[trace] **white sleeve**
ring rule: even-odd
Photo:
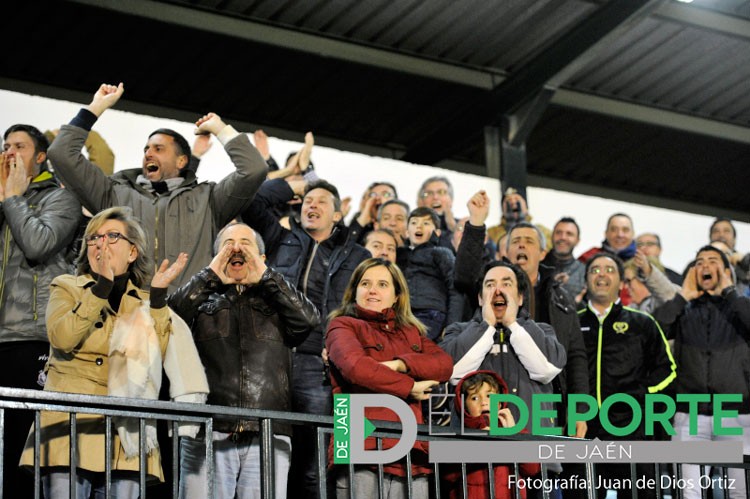
[[[460,380],[468,373],[477,370],[492,347],[495,330],[494,326],[489,326],[477,342],[468,350],[464,356],[455,363],[452,375],[450,380],[453,385],[457,385]]]
[[[551,382],[562,370],[550,362],[538,346],[531,336],[517,321],[509,326],[511,333],[510,338],[510,342],[521,363],[527,370],[531,379],[544,384]]]

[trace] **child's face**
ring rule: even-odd
[[[408,220],[408,235],[410,243],[415,246],[428,242],[436,228],[430,216],[424,217],[413,217]]]
[[[489,413],[490,404],[489,399],[490,394],[497,394],[498,392],[490,386],[487,382],[483,382],[479,388],[471,392],[467,393],[465,403],[467,413],[473,417],[478,417],[484,412]]]

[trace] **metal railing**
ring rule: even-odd
[[[0,387],[0,436],[5,430],[5,410],[35,411],[34,458],[34,498],[41,498],[40,433],[40,411],[54,411],[74,414],[101,415],[105,422],[105,493],[110,497],[112,479],[113,433],[113,417],[135,418],[139,420],[139,442],[145,442],[146,420],[163,420],[170,424],[171,434],[172,478],[171,489],[173,498],[179,496],[179,442],[178,429],[181,424],[202,424],[205,431],[208,497],[213,497],[213,443],[211,437],[215,418],[255,419],[259,421],[261,488],[262,498],[276,498],[273,450],[272,422],[313,426],[317,428],[317,461],[320,497],[331,497],[326,478],[329,471],[327,440],[333,432],[333,417],[253,409],[244,409],[196,404],[17,389]],[[425,426],[420,426],[417,439],[427,441],[499,438],[473,434],[442,435]],[[382,449],[382,438],[400,438],[401,425],[390,422],[377,422],[377,429],[372,435]],[[728,468],[743,468],[745,472],[746,497],[750,497],[750,462],[745,455],[745,464],[716,464],[720,478],[727,479]],[[430,484],[430,497],[441,499],[441,477],[445,466],[433,462],[430,466],[434,474]],[[140,445],[139,476],[141,499],[147,495],[146,446]],[[585,475],[589,485],[585,492],[588,497],[597,497],[590,478],[595,476],[595,466],[588,462]],[[409,497],[413,497],[412,486],[411,456],[407,453],[405,470]],[[467,464],[460,462],[461,489],[467,497]],[[487,494],[495,490],[493,463],[487,463],[489,488]],[[78,430],[75,417],[70,417],[69,440],[74,443]],[[75,498],[76,486],[76,466],[71,466],[70,495]],[[383,490],[383,465],[378,465],[377,470],[380,498]],[[70,445],[70,463],[78,463],[77,446]],[[0,491],[6,474],[0,458]],[[546,480],[549,472],[547,464],[542,463],[542,478]],[[528,436],[502,438],[502,440],[529,440]],[[672,495],[673,499],[683,497],[679,488]],[[674,464],[675,478],[680,479],[679,466]],[[512,463],[516,476],[520,476],[518,463]],[[4,443],[0,438],[0,455],[5,455]],[[709,497],[710,489],[701,489],[702,497]],[[350,476],[355,471],[355,465],[347,465]],[[631,475],[635,484],[635,466],[631,465]],[[657,497],[663,497],[664,490],[657,487]],[[549,491],[545,489],[541,492],[545,499],[549,498]],[[515,497],[519,499],[519,488],[515,487]],[[633,496],[637,498],[637,490],[633,487]],[[560,440],[569,440],[564,437],[556,437]],[[349,496],[354,497],[352,487]],[[730,497],[724,489],[724,497]],[[555,437],[544,437],[552,441]]]

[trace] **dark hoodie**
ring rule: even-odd
[[[510,499],[515,497],[515,487],[509,487],[509,476],[512,472],[512,464],[497,464],[493,465],[495,488],[493,496],[489,489],[489,483],[488,468],[486,464],[467,464],[466,469],[467,499],[484,499],[492,497],[496,499]],[[455,389],[454,408],[454,417],[457,417],[460,425],[460,415],[463,414],[464,429],[482,429],[490,426],[489,414],[484,413],[479,416],[472,416],[464,409],[461,393],[462,384],[469,378],[478,374],[486,374],[496,378],[502,394],[508,394],[507,385],[501,376],[490,370],[482,370],[469,373],[460,380]],[[444,477],[450,487],[449,498],[454,499],[462,498],[461,473],[460,468],[448,465]],[[540,463],[519,463],[519,469],[522,477],[527,477],[535,475],[540,472]],[[521,499],[526,497],[526,490],[523,488],[519,490]],[[501,408],[507,407],[504,403]]]

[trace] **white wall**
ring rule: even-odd
[[[562,216],[573,216],[582,228],[579,253],[602,242],[605,223],[609,215],[616,212],[626,212],[634,219],[636,233],[648,231],[660,234],[664,249],[662,258],[665,264],[680,272],[698,248],[707,242],[711,217],[540,188],[529,187],[528,203],[535,222],[551,227]],[[337,185],[342,196],[352,196],[354,212],[365,187],[375,180],[389,180],[397,186],[401,198],[414,206],[418,189],[424,179],[434,175],[444,175],[453,182],[455,193],[454,212],[458,218],[467,215],[466,200],[479,189],[485,189],[493,200],[489,221],[499,221],[499,181],[491,179],[392,160],[315,146],[313,160],[319,176]],[[119,111],[115,108],[106,112],[95,126],[112,148],[116,157],[115,170],[140,166],[147,135],[156,128],[164,127],[173,128],[191,141],[193,124]],[[76,114],[82,104],[0,90],[1,131],[16,123],[29,123],[43,130],[58,128]],[[198,173],[199,179],[218,181],[233,169],[231,163],[221,147],[214,146],[204,158]],[[282,162],[290,151],[297,150],[302,144],[271,138],[270,145],[273,156]],[[738,232],[738,249],[745,252],[750,246],[750,224],[735,222]],[[122,99],[127,99],[127,90]]]

